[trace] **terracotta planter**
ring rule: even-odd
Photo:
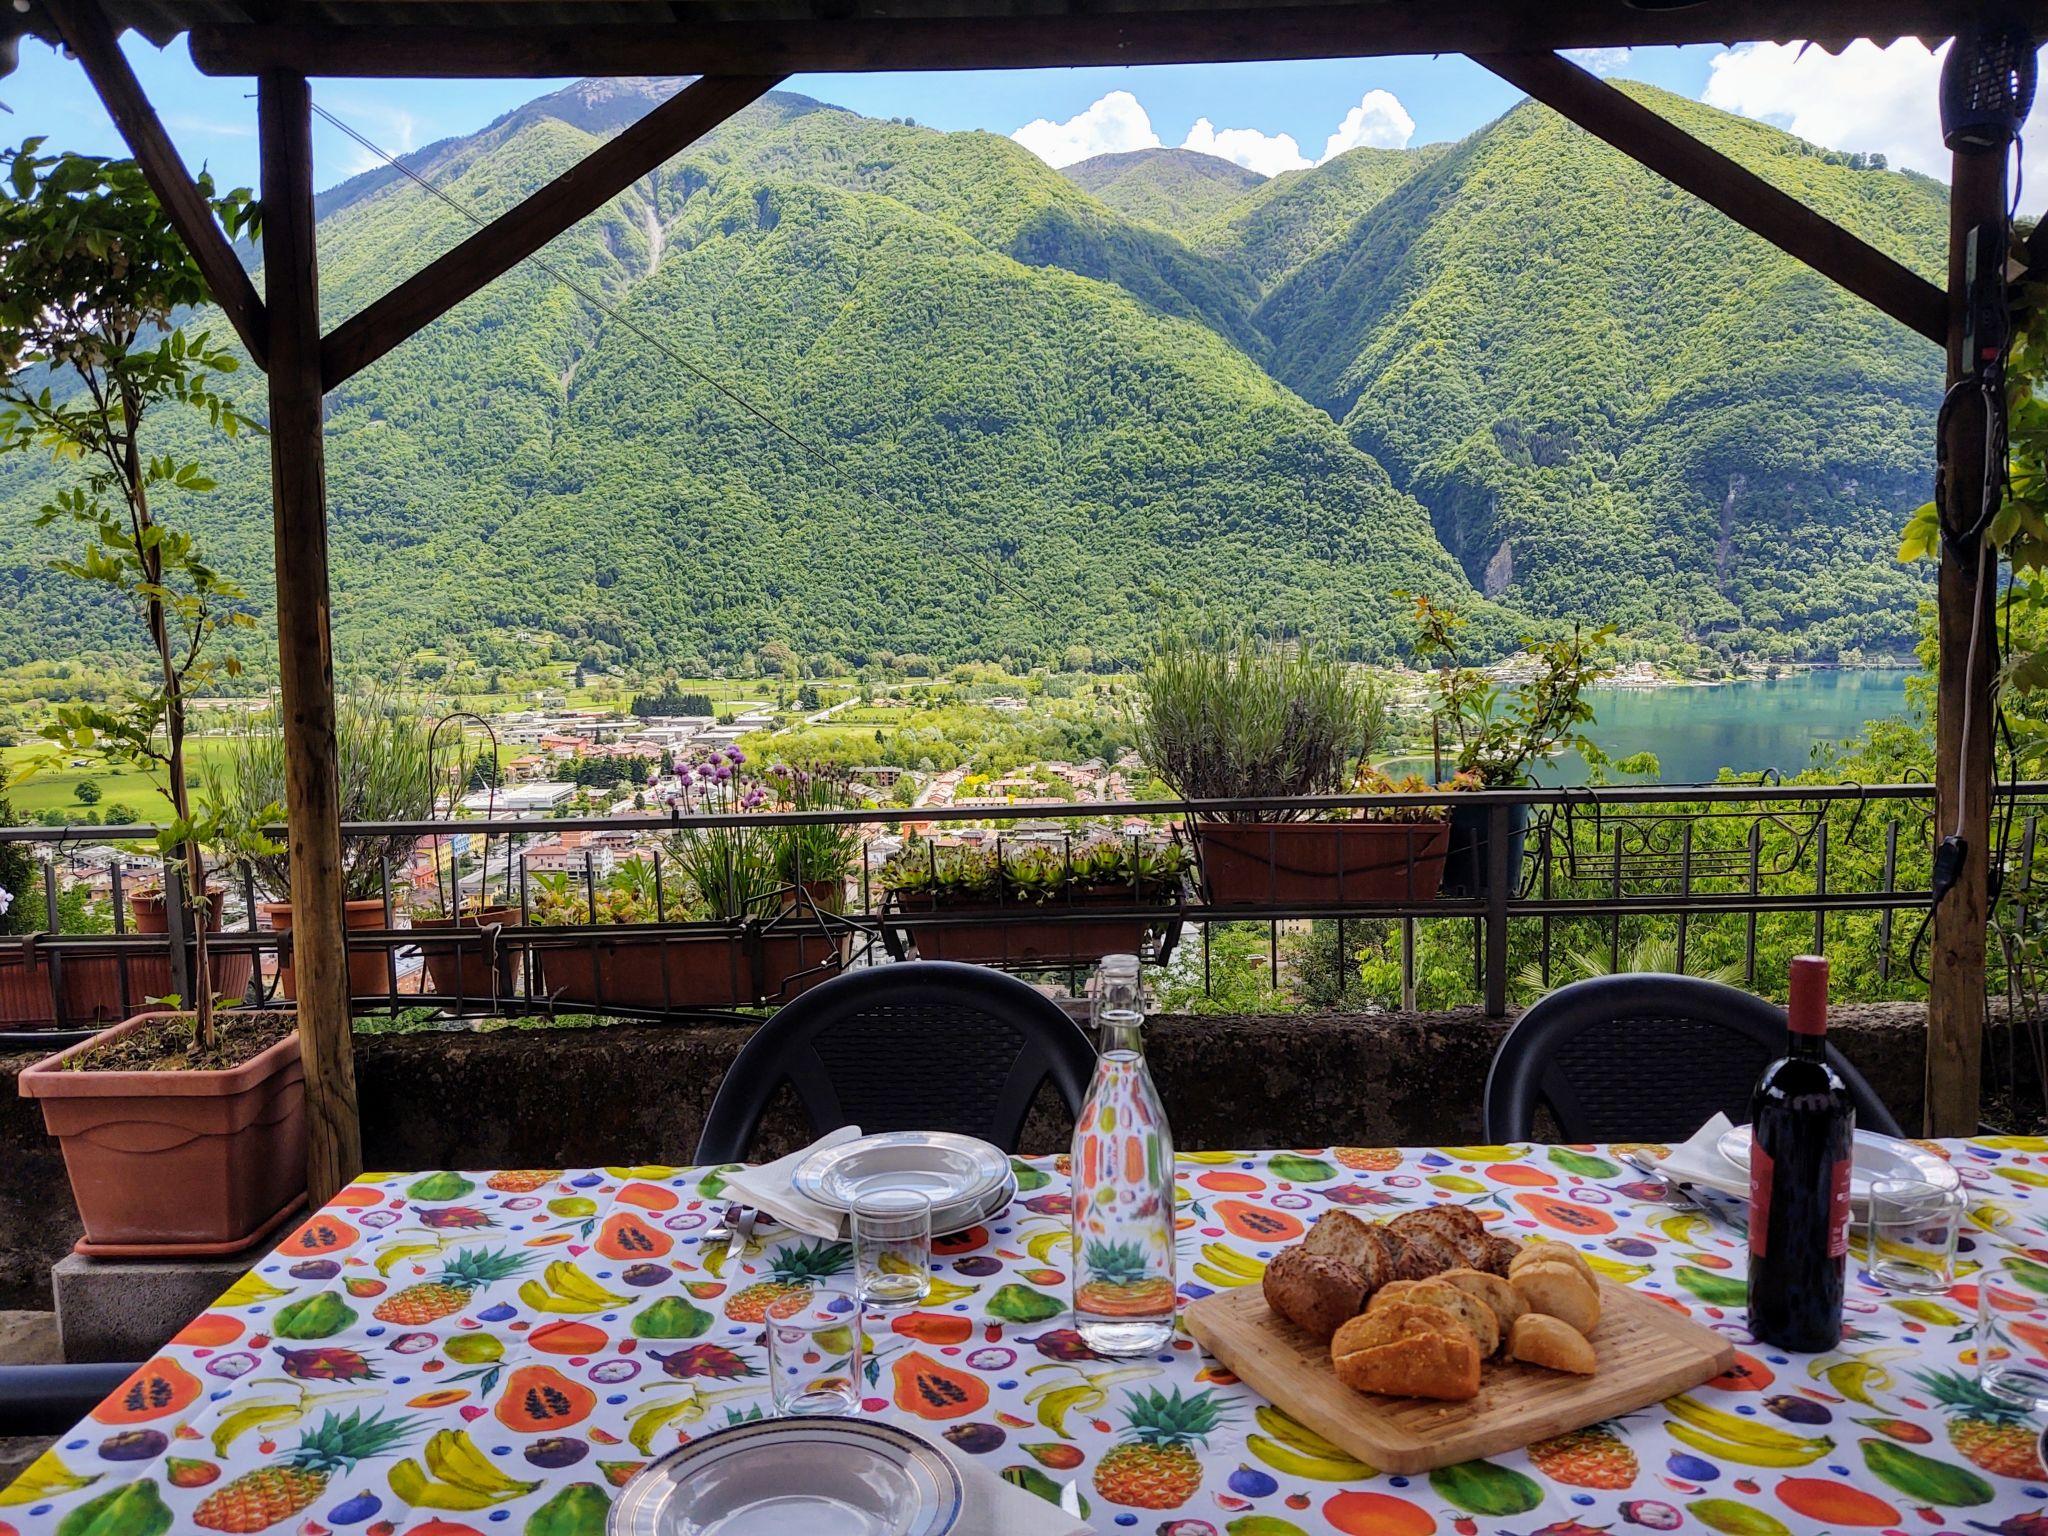
[[[613,1007],[645,1011],[682,1011],[783,1002],[836,973],[843,957],[838,938],[785,925],[774,932],[690,934],[665,940],[650,938],[601,938],[539,951],[543,988],[555,1001],[603,1009]]]
[[[913,949],[918,959],[1026,969],[1092,965],[1111,953],[1141,954],[1147,942],[1157,936],[1156,960],[1165,961],[1177,941],[1181,919],[1169,909],[1150,916],[1084,916],[1090,908],[1129,911],[1136,903],[1128,886],[1074,891],[1041,905],[1017,901],[962,903],[939,900],[930,893],[891,892],[884,905],[885,915],[914,919],[920,914],[957,920],[943,925],[884,925],[883,936],[892,956],[906,959]],[[956,921],[979,916],[986,922]]]
[[[481,940],[435,942],[429,939],[418,944],[435,994],[479,1002],[513,995],[516,950],[500,944],[493,964]],[[499,906],[453,918],[413,917],[412,930],[429,934],[461,928],[472,931],[491,926],[509,927],[519,925],[520,915],[517,907]]]
[[[71,1188],[85,1228],[83,1251],[235,1252],[278,1223],[303,1198],[306,1132],[299,1043],[290,1033],[247,1063],[219,1072],[68,1071],[69,1060],[173,1014],[141,1014],[24,1070],[17,1081],[21,1095],[41,1100],[47,1130],[61,1143]]]
[[[1433,900],[1440,889],[1449,836],[1448,822],[1428,820],[1405,822],[1349,820],[1254,823],[1201,822],[1195,830],[1210,901],[1217,906],[1306,908]]]
[[[253,952],[209,953],[214,996],[237,1001],[247,993],[255,962]],[[129,997],[135,1001],[168,995],[171,990],[171,975],[168,957],[152,955],[129,960]],[[133,932],[160,936],[169,932],[165,898],[160,891],[142,891],[129,896]],[[217,890],[209,892],[208,934],[222,931],[224,894]],[[87,963],[106,966],[113,975],[114,961],[92,961]],[[112,985],[116,998],[119,992],[117,975]],[[117,1009],[107,1017],[119,1017],[124,1010]],[[70,977],[66,974],[67,998],[70,990]]]
[[[352,997],[381,997],[387,995],[391,987],[386,950],[378,948],[350,952],[348,964],[349,988]],[[380,898],[348,900],[344,904],[344,928],[350,931],[375,931],[385,928],[384,908]],[[273,931],[281,935],[291,931],[294,922],[290,903],[264,903],[258,908],[268,920]],[[278,974],[279,996],[285,1002],[296,1001],[295,970],[290,963],[281,963]]]
[[[836,914],[844,911],[846,903],[846,882],[842,879],[821,879],[801,882],[801,897],[794,887],[784,895],[782,902],[783,910],[807,913],[814,909],[819,912]]]

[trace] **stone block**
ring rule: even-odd
[[[160,1261],[88,1258],[71,1253],[55,1264],[51,1276],[62,1357],[66,1363],[146,1360],[194,1317],[204,1311],[267,1251],[267,1246],[230,1257]]]

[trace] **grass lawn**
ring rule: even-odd
[[[55,810],[74,817],[89,808],[77,798],[78,785],[89,780],[99,785],[103,796],[93,808],[103,819],[111,808],[126,808],[138,822],[151,822],[169,814],[169,806],[150,776],[135,768],[104,763],[89,754],[59,754],[53,765],[15,786],[8,796],[18,821],[34,821],[45,811]],[[0,759],[10,772],[49,753],[48,743],[32,743],[0,749]],[[199,738],[188,743],[188,755],[202,772],[205,759],[225,749],[228,743],[217,739]],[[83,758],[89,766],[72,766]]]

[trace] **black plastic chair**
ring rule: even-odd
[[[802,994],[768,1019],[736,1057],[719,1087],[701,1133],[694,1160],[701,1166],[745,1160],[766,1106],[787,1080],[818,1134],[854,1122],[868,1133],[916,1129],[973,1135],[1013,1152],[1038,1089],[1049,1076],[1071,1112],[1078,1113],[1097,1059],[1086,1033],[1051,999],[1012,976],[976,965],[914,961],[849,972]]]
[[[1787,1015],[1776,1005],[1723,983],[1672,974],[1636,974],[1592,978],[1565,986],[1539,1000],[1514,1024],[1496,1052],[1485,1090],[1485,1137],[1492,1144],[1531,1139],[1538,1105],[1547,1105],[1565,1142],[1598,1142],[1624,1140],[1675,1142],[1689,1138],[1718,1110],[1739,1124],[1748,1121],[1751,1094],[1766,1065],[1786,1051]],[[1852,1096],[1858,1128],[1900,1137],[1897,1121],[1859,1073],[1830,1044],[1827,1055]]]
[[[96,1408],[139,1368],[138,1362],[45,1365],[0,1366],[0,1436],[61,1436],[69,1431]]]

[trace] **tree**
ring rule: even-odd
[[[205,912],[207,843],[249,843],[261,834],[194,805],[186,767],[187,698],[219,675],[239,675],[236,657],[216,654],[225,635],[255,622],[241,589],[200,558],[193,535],[164,520],[161,501],[204,493],[214,485],[198,463],[143,451],[144,421],[157,406],[185,406],[231,437],[251,425],[212,383],[239,366],[232,352],[172,325],[174,313],[209,301],[197,264],[169,224],[137,163],[72,154],[44,157],[34,137],[4,157],[9,171],[0,198],[0,247],[7,275],[0,297],[0,452],[44,451],[75,474],[35,514],[38,527],[67,523],[86,532],[80,554],[51,561],[54,569],[124,600],[141,620],[154,653],[156,680],[132,687],[120,709],[85,702],[63,706],[42,734],[66,749],[94,750],[111,761],[142,765],[156,774],[175,814],[157,841],[167,867],[181,863],[198,912]],[[204,920],[195,932],[195,1037],[202,1051],[217,1047]],[[203,172],[198,189],[231,237],[256,231],[258,211],[245,189],[217,197]]]
[[[74,793],[75,798],[80,804],[88,806],[98,805],[103,796],[103,790],[97,781],[90,779],[84,779],[76,787]]]
[[[0,934],[18,934],[31,932],[43,926],[30,911],[29,895],[37,882],[37,874],[29,844],[15,841],[0,841]],[[11,826],[18,823],[12,806],[4,795],[0,795],[0,826]]]
[[[464,788],[497,788],[503,785],[503,769],[496,753],[487,745],[479,748],[465,779]]]

